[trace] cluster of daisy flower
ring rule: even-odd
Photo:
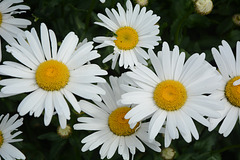
[[[81,130],[94,131],[81,140],[83,144],[82,151],[93,150],[100,147],[99,153],[102,159],[106,158],[111,159],[116,152],[127,160],[134,157],[136,150],[144,152],[146,146],[157,152],[161,152],[160,143],[155,139],[159,135],[164,135],[164,146],[169,147],[172,140],[179,139],[180,134],[187,143],[192,142],[192,137],[199,140],[199,134],[194,120],[205,126],[211,131],[223,120],[218,132],[226,137],[231,133],[240,114],[239,110],[240,104],[240,42],[237,42],[236,59],[228,43],[224,39],[218,49],[212,47],[212,54],[217,65],[218,70],[205,60],[205,53],[196,53],[187,58],[184,52],[180,52],[178,45],[171,50],[167,42],[163,42],[161,50],[155,53],[154,48],[159,45],[161,39],[158,35],[160,31],[157,23],[160,17],[140,5],[133,6],[130,0],[126,0],[126,10],[119,2],[116,9],[105,9],[106,15],[98,13],[100,21],[94,23],[108,29],[114,33],[112,37],[99,36],[90,41],[85,40],[80,43],[78,36],[73,32],[68,33],[59,47],[55,32],[42,23],[40,27],[40,34],[33,28],[29,31],[23,31],[19,28],[24,28],[32,23],[28,20],[12,17],[16,13],[21,13],[30,7],[23,5],[14,5],[24,1],[18,0],[5,0],[0,3],[0,36],[8,42],[6,49],[18,62],[4,61],[0,68],[0,75],[10,77],[0,80],[1,89],[0,97],[7,97],[25,93],[29,93],[21,102],[17,108],[17,112],[22,116],[29,114],[35,117],[44,116],[44,124],[48,127],[53,116],[58,116],[60,126],[59,131],[66,135],[72,129],[66,124],[71,117],[70,104],[77,113],[84,112],[84,116],[80,116],[77,123],[73,126],[73,130]],[[0,155],[5,159],[25,159],[24,155],[9,143],[21,141],[23,139],[13,139],[22,132],[16,129],[23,124],[23,118],[17,120],[18,114],[11,117],[7,115],[0,115]],[[90,62],[100,57],[97,49],[113,46],[113,52],[103,59],[103,63],[111,61],[113,70],[117,65],[127,70],[119,78],[110,75],[98,65]],[[94,48],[94,42],[100,43]],[[105,79],[106,74],[110,79]]]

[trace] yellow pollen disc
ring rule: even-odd
[[[0,11],[0,27],[2,23],[2,13]]]
[[[123,27],[119,28],[116,32],[117,38],[116,36],[117,40],[114,40],[115,44],[119,49],[124,50],[128,50],[132,49],[137,45],[138,41],[138,34],[136,30],[130,27]]]
[[[131,135],[136,132],[137,128],[139,127],[139,123],[132,129],[131,129],[129,124],[128,123],[129,120],[124,118],[124,117],[131,108],[127,107],[121,107],[119,108],[118,108],[111,113],[108,120],[108,124],[110,129],[115,135],[122,136],[127,136]]]
[[[169,111],[172,111],[180,109],[185,103],[187,98],[187,92],[183,84],[177,81],[171,80],[167,80],[159,83],[156,87],[153,94],[153,98],[157,106],[162,109]]]
[[[67,67],[64,63],[54,60],[50,60],[44,62],[39,65],[36,71],[35,77],[36,79],[36,81],[39,87],[47,91],[55,91],[65,87],[67,84],[69,80],[70,73]]]
[[[240,85],[234,86],[233,84],[236,80],[240,79],[240,76],[236,76],[238,77],[235,77],[229,80],[226,85],[225,88],[225,95],[228,101],[233,105],[237,107],[240,107]]]
[[[4,140],[2,132],[0,130],[0,149],[2,145]]]

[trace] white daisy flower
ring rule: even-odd
[[[215,68],[205,61],[205,54],[193,54],[184,64],[185,58],[185,53],[183,52],[179,55],[179,49],[176,45],[171,52],[168,45],[165,41],[163,44],[162,51],[158,52],[158,56],[151,50],[149,50],[150,59],[156,74],[151,70],[145,66],[141,65],[137,65],[132,71],[125,73],[132,79],[135,84],[123,85],[123,89],[129,93],[122,94],[122,103],[127,104],[132,103],[137,105],[127,113],[125,117],[126,119],[130,118],[129,123],[130,125],[149,117],[151,118],[148,131],[150,140],[154,140],[164,124],[165,127],[165,145],[167,148],[170,144],[172,139],[179,139],[179,135],[178,130],[187,143],[192,141],[192,134],[195,139],[199,139],[199,135],[193,120],[194,119],[205,126],[209,127],[209,121],[204,116],[216,118],[220,116],[217,111],[221,109],[219,102],[204,94],[211,94],[219,85],[221,77],[218,73]]]
[[[23,118],[17,120],[18,116],[18,114],[16,114],[10,118],[9,119],[9,114],[6,115],[1,115],[0,118],[1,123],[0,124],[0,160],[1,158],[1,157],[6,160],[17,159],[25,159],[25,158],[24,154],[11,144],[12,143],[22,141],[22,139],[13,139],[22,133],[23,132],[19,131],[15,132],[17,128],[23,124]],[[14,132],[12,135],[12,133],[11,132]]]
[[[70,112],[67,101],[64,99],[67,99],[76,111],[80,113],[81,109],[73,93],[83,98],[101,101],[99,94],[105,94],[105,91],[96,85],[91,83],[105,83],[105,80],[97,75],[104,75],[108,74],[97,65],[88,63],[88,62],[101,56],[93,49],[93,42],[86,42],[80,45],[78,49],[76,49],[78,42],[78,38],[72,31],[67,35],[63,41],[59,49],[57,49],[57,42],[55,34],[52,30],[48,30],[45,24],[41,24],[41,42],[34,28],[30,32],[26,31],[25,33],[27,42],[20,35],[18,38],[18,43],[11,44],[11,46],[7,46],[7,51],[12,53],[12,54],[20,63],[6,61],[2,63],[5,65],[0,65],[0,74],[14,77],[9,79],[4,79],[0,81],[0,85],[4,86],[1,90],[0,97],[5,97],[28,92],[33,92],[26,97],[25,97],[18,107],[18,112],[22,115],[26,115],[29,111],[31,116],[33,112],[36,117],[40,116],[44,109],[44,121],[45,125],[49,125],[55,109],[58,115],[60,124],[62,128],[66,128],[66,120],[70,118]]]
[[[0,35],[7,43],[12,44],[10,43],[14,43],[17,41],[13,38],[16,38],[18,34],[24,36],[24,31],[23,31],[19,28],[25,28],[29,25],[31,25],[31,21],[25,19],[19,18],[14,18],[13,15],[16,14],[24,13],[25,11],[30,9],[31,8],[25,5],[21,5],[17,3],[21,3],[24,1],[22,0],[4,0],[0,2]],[[0,41],[0,62],[2,58],[1,49],[1,39]],[[18,5],[14,5],[17,4],[18,4]]]
[[[225,108],[221,113],[221,117],[217,119],[213,118],[210,118],[210,122],[211,124],[208,131],[212,131],[223,119],[223,121],[219,130],[219,133],[224,135],[223,136],[225,137],[229,135],[233,129],[240,115],[240,87],[239,83],[240,77],[240,41],[237,42],[236,49],[236,60],[233,53],[233,52],[231,48],[227,42],[223,40],[221,45],[219,47],[219,52],[216,48],[212,48],[212,53],[215,61],[223,78],[221,82],[221,86],[211,95],[219,99],[223,102],[222,104]]]
[[[129,105],[123,105],[119,100],[123,91],[119,88],[120,84],[123,79],[110,76],[110,80],[111,86],[107,84],[99,84],[106,91],[106,95],[101,95],[103,102],[95,102],[95,105],[82,99],[79,103],[83,111],[92,117],[82,117],[78,118],[79,123],[74,125],[73,128],[76,130],[83,130],[96,131],[83,139],[81,143],[85,143],[81,150],[84,152],[88,150],[92,151],[102,144],[100,151],[101,159],[104,159],[106,156],[109,160],[113,155],[118,149],[118,154],[122,155],[123,159],[130,159],[129,150],[133,157],[137,149],[142,152],[146,151],[144,146],[143,146],[142,142],[155,151],[160,152],[159,143],[155,141],[151,143],[149,142],[147,132],[148,127],[148,123],[137,122],[134,128],[132,130],[130,127],[127,119],[124,119],[125,114],[131,109]]]
[[[101,44],[95,47],[100,48],[108,46],[114,46],[114,52],[107,56],[103,61],[103,63],[108,62],[106,61],[112,60],[112,69],[115,69],[116,64],[119,57],[119,65],[120,67],[124,66],[124,68],[131,67],[135,65],[139,62],[145,64],[147,64],[145,60],[150,58],[147,52],[142,48],[154,49],[154,46],[159,45],[160,37],[156,35],[159,34],[159,26],[156,24],[160,18],[159,16],[153,14],[152,9],[146,12],[146,8],[144,6],[141,10],[138,4],[133,8],[132,3],[128,0],[126,3],[127,9],[125,12],[122,6],[118,3],[117,5],[118,9],[118,13],[115,9],[110,10],[107,8],[105,9],[107,16],[99,13],[98,16],[103,22],[97,22],[95,23],[106,28],[112,31],[115,35],[112,37],[102,37],[104,36],[94,38],[94,41]]]

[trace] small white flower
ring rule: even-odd
[[[22,133],[21,131],[17,131],[16,132],[17,128],[20,127],[23,123],[23,118],[17,120],[18,116],[17,114],[16,114],[10,118],[9,119],[9,114],[6,115],[1,115],[0,118],[1,123],[0,124],[0,160],[1,158],[1,157],[6,160],[15,159],[25,159],[25,158],[24,154],[11,144],[9,143],[12,143],[22,141],[22,139],[13,139]],[[11,132],[15,132],[12,134]]]
[[[172,139],[178,139],[180,133],[186,142],[192,142],[192,134],[195,139],[199,139],[199,135],[193,120],[194,119],[205,126],[209,127],[209,121],[204,116],[216,118],[220,116],[218,110],[222,109],[218,101],[204,94],[211,94],[219,85],[221,78],[216,69],[209,64],[205,59],[205,54],[193,54],[184,64],[185,58],[185,53],[183,52],[179,55],[179,49],[176,45],[172,51],[170,51],[168,44],[164,41],[162,51],[158,52],[158,57],[151,49],[149,52],[151,62],[156,73],[145,66],[139,65],[131,69],[132,71],[125,73],[131,78],[134,83],[123,86],[126,93],[122,95],[122,103],[127,104],[132,103],[137,105],[126,114],[125,118],[129,119],[129,124],[135,124],[136,122],[150,117],[149,132],[149,139],[153,141],[165,123],[165,145],[167,148],[170,144]]]
[[[121,96],[124,91],[119,87],[122,82],[124,78],[120,77],[119,79],[111,76],[110,79],[111,86],[106,83],[99,85],[106,91],[106,95],[101,95],[103,102],[95,102],[95,105],[82,99],[79,103],[83,111],[91,117],[82,117],[78,118],[79,123],[73,126],[75,130],[83,130],[96,131],[82,140],[82,143],[85,143],[81,150],[84,152],[88,150],[92,151],[101,145],[100,151],[101,159],[107,158],[110,159],[115,153],[118,149],[118,154],[122,155],[123,159],[128,160],[130,157],[129,150],[133,157],[137,149],[141,151],[141,152],[145,152],[145,148],[142,143],[142,142],[152,149],[159,152],[161,151],[159,147],[161,145],[155,141],[149,142],[147,130],[148,128],[148,123],[137,122],[132,130],[130,127],[127,119],[124,119],[125,114],[131,109],[129,105],[123,105],[119,100]]]
[[[19,28],[25,28],[29,25],[32,23],[28,20],[20,18],[16,18],[12,16],[15,14],[19,14],[25,12],[25,10],[29,10],[31,8],[25,5],[13,5],[16,4],[23,2],[23,0],[4,0],[0,2],[0,35],[6,42],[10,44],[15,42],[17,41],[13,38],[16,38],[19,33],[22,36],[24,36],[24,31],[23,31]],[[0,62],[2,58],[2,56],[1,51],[0,53]],[[0,52],[1,50],[1,40],[0,42]]]
[[[44,121],[45,125],[49,125],[55,110],[58,115],[60,124],[62,128],[66,128],[66,120],[70,120],[70,112],[67,101],[64,99],[67,99],[76,111],[80,113],[81,109],[74,94],[87,99],[101,101],[99,94],[104,94],[105,91],[92,83],[106,83],[103,78],[97,77],[100,75],[104,75],[108,74],[97,65],[88,62],[101,56],[93,49],[93,42],[84,42],[76,49],[78,42],[78,37],[71,31],[64,39],[59,49],[57,49],[57,42],[55,34],[52,30],[48,30],[45,24],[41,24],[41,42],[34,28],[30,32],[26,31],[25,33],[27,41],[20,36],[18,38],[18,43],[14,43],[7,47],[7,51],[12,53],[12,54],[20,63],[5,61],[0,67],[0,74],[13,77],[14,78],[0,80],[0,83],[3,87],[0,93],[0,97],[5,97],[23,93],[32,92],[22,100],[18,107],[18,111],[20,115],[24,115],[28,113],[33,114],[37,117],[40,116],[44,109]]]
[[[106,28],[113,32],[115,35],[112,37],[105,37],[103,36],[94,38],[94,42],[102,43],[95,48],[100,48],[108,46],[114,46],[114,52],[108,55],[103,61],[103,63],[108,62],[106,61],[112,60],[112,69],[114,69],[119,57],[119,65],[120,67],[124,66],[124,68],[131,67],[139,63],[147,64],[145,60],[149,59],[149,55],[147,53],[143,48],[154,49],[154,46],[158,45],[160,40],[159,34],[159,26],[156,24],[160,18],[159,16],[153,15],[153,11],[150,10],[146,12],[146,8],[144,6],[141,10],[138,4],[133,8],[132,3],[128,0],[127,0],[126,5],[127,7],[126,12],[123,8],[119,3],[117,4],[118,12],[114,9],[111,10],[105,9],[107,16],[100,14],[97,16],[103,21],[95,23]]]
[[[221,117],[217,119],[215,118],[210,118],[210,122],[212,124],[208,127],[211,132],[223,119],[223,121],[219,130],[219,133],[226,137],[230,134],[239,118],[240,114],[240,87],[239,83],[240,75],[240,42],[238,41],[236,45],[236,59],[234,56],[233,52],[231,48],[227,42],[223,40],[222,43],[223,44],[219,46],[219,52],[216,48],[212,48],[212,54],[221,74],[222,74],[223,78],[221,82],[221,86],[211,95],[217,98],[223,102],[222,105],[223,105],[225,109],[221,112]]]

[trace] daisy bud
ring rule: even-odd
[[[167,147],[169,148],[164,148],[161,153],[162,158],[165,160],[172,160],[174,157],[176,152],[173,148]]]
[[[196,0],[195,3],[195,8],[197,12],[198,13],[202,15],[206,15],[210,13],[211,12],[213,8],[213,4],[212,0]]]
[[[60,137],[64,138],[68,138],[71,134],[72,133],[72,129],[68,124],[63,130],[60,126],[57,128],[57,132]]]
[[[234,23],[235,24],[239,26],[240,26],[240,14],[237,14],[233,15],[232,19]]]
[[[135,0],[135,2],[141,6],[146,6],[148,4],[148,0]]]

